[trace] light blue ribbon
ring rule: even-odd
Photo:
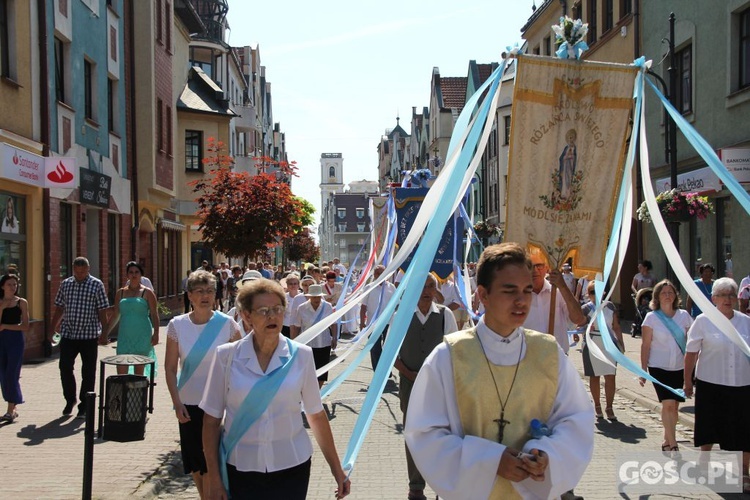
[[[230,317],[218,311],[214,311],[212,316],[206,325],[193,346],[183,361],[182,366],[177,385],[178,389],[182,389],[187,382],[192,376],[207,354],[225,323]]]
[[[383,352],[350,439],[344,461],[344,469],[351,472],[373,417],[389,374],[397,355],[420,296],[435,253],[452,210],[452,203],[440,203],[429,222],[413,259],[393,297],[386,305],[382,315],[376,321],[373,331],[365,349],[359,353],[357,359],[360,363],[367,349],[371,348],[382,332],[385,326],[392,317],[392,326],[383,348]],[[452,152],[458,145],[457,137],[462,137],[475,110],[476,103],[487,87],[491,87],[456,161],[455,168],[443,172],[450,175],[443,195],[446,200],[457,200],[462,193],[458,192],[462,184],[462,180],[478,144],[493,100],[501,81],[501,76],[507,60],[503,62],[486,82],[472,97],[464,108],[454,129],[449,149],[448,158],[452,158]]]
[[[653,312],[662,322],[667,328],[677,344],[682,354],[685,355],[686,345],[686,333],[674,320],[668,316],[660,309]]]
[[[254,385],[240,405],[235,413],[231,428],[225,431],[220,440],[219,450],[220,468],[223,483],[226,490],[229,495],[229,485],[227,473],[227,459],[242,437],[258,418],[264,413],[275,396],[289,371],[299,348],[296,343],[287,338],[286,342],[290,355],[279,357],[282,364],[274,370],[266,374]],[[237,349],[238,345],[233,345],[232,349]],[[225,386],[229,384],[229,381],[225,381]]]
[[[589,48],[586,42],[582,40],[578,40],[575,44],[572,45],[572,51],[576,60],[580,58],[584,51],[588,50]],[[555,53],[558,58],[565,59],[569,59],[570,57],[569,49],[570,45],[567,41],[562,42],[558,49]]]

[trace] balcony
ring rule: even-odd
[[[245,105],[241,106],[233,106],[233,111],[239,115],[235,119],[234,117],[235,128],[240,131],[244,132],[252,130],[257,130],[256,120],[257,120],[256,110],[254,106],[250,105]]]

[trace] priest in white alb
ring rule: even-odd
[[[417,466],[431,488],[445,499],[557,498],[577,485],[592,457],[594,437],[594,410],[580,377],[552,336],[524,329],[522,325],[528,314],[532,295],[531,261],[523,248],[514,242],[490,246],[482,253],[477,270],[478,295],[487,312],[474,328],[449,335],[426,359],[412,390],[405,430],[406,442]]]

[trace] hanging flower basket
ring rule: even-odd
[[[496,224],[480,220],[475,223],[473,227],[475,232],[479,238],[489,238],[500,234],[500,227]]]
[[[668,222],[686,222],[694,218],[704,219],[709,215],[714,213],[714,208],[706,196],[700,196],[694,192],[681,192],[676,189],[659,193],[655,198],[663,218]],[[637,212],[638,219],[648,223],[652,222],[645,200],[638,209]]]

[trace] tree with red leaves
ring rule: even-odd
[[[320,249],[310,232],[309,228],[305,227],[299,232],[290,238],[286,240],[286,255],[289,260],[297,262],[301,261],[314,262],[318,260],[320,255]]]
[[[280,241],[293,236],[303,228],[302,222],[305,218],[305,206],[302,200],[293,195],[287,180],[294,176],[296,168],[294,163],[278,162],[268,159],[263,160],[274,164],[276,172],[268,173],[264,170],[255,175],[244,172],[234,172],[231,168],[234,163],[233,157],[224,154],[224,144],[209,137],[207,150],[208,155],[203,161],[210,171],[207,177],[194,182],[194,191],[197,195],[199,226],[203,240],[210,248],[229,257],[255,258],[256,254],[278,245]]]

